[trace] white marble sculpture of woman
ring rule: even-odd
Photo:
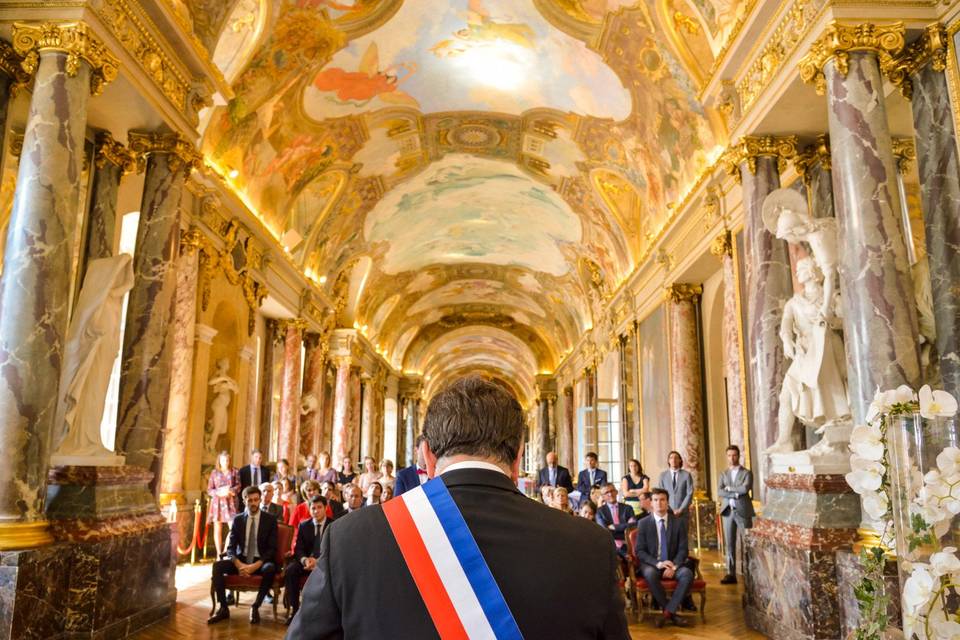
[[[208,437],[205,450],[212,452],[216,450],[217,441],[219,437],[227,433],[228,415],[228,409],[231,399],[231,394],[240,392],[238,383],[228,375],[229,365],[229,359],[221,358],[217,362],[215,375],[208,382],[214,396],[211,402],[211,414],[208,426]]]
[[[100,465],[123,464],[123,458],[103,446],[101,435],[101,426],[112,368],[120,347],[120,327],[123,299],[135,282],[129,254],[122,254],[117,256],[94,260],[89,263],[65,341],[60,387],[57,424],[62,427],[63,438],[51,460],[52,465]]]
[[[828,426],[848,417],[850,413],[846,389],[844,351],[842,340],[838,334],[839,322],[830,305],[825,319],[823,313],[823,277],[813,258],[807,257],[797,262],[797,277],[802,287],[784,306],[780,334],[785,356],[791,360],[779,394],[778,439],[766,452],[771,453],[789,452],[793,450],[793,437],[795,421],[814,427]]]

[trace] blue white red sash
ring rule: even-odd
[[[522,640],[522,634],[462,515],[442,480],[436,478],[383,504],[383,510],[409,570],[416,584],[441,640]]]

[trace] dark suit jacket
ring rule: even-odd
[[[398,496],[407,491],[420,485],[416,465],[412,465],[400,469],[397,473],[394,488],[394,497]]]
[[[616,503],[619,519],[619,524],[614,524],[611,505],[605,503],[598,508],[596,518],[597,522],[609,530],[610,524],[616,527],[611,532],[615,540],[624,540],[625,531],[637,521],[634,511],[631,507],[623,503]]]
[[[283,510],[282,505],[275,503],[271,502],[266,508],[261,509],[273,516],[279,521],[283,519]]]
[[[330,508],[330,520],[336,519],[342,516],[345,512],[343,505],[340,501],[334,500],[329,500],[328,505]]]
[[[655,566],[659,562],[657,553],[658,549],[657,518],[652,513],[650,516],[642,518],[639,522],[634,554],[641,563]],[[688,556],[687,527],[685,519],[681,519],[670,514],[667,519],[667,557],[678,568],[684,566]]]
[[[268,513],[261,511],[259,524],[257,532],[257,542],[259,557],[263,562],[274,562],[277,549],[277,519]],[[245,544],[246,526],[248,514],[244,511],[235,517],[231,529],[227,548],[224,554],[224,559],[231,559],[239,557],[245,558],[248,563],[253,561],[252,555],[246,555]]]
[[[558,465],[556,473],[556,484],[553,486],[564,487],[569,491],[573,491],[573,486],[570,472],[567,468]],[[542,486],[549,485],[549,470],[547,466],[539,470],[536,486],[538,492]]]
[[[547,507],[523,496],[508,477],[498,472],[480,469],[459,469],[441,476],[471,531],[525,639],[560,638],[566,640],[629,639],[622,595],[616,582],[617,558],[609,535],[593,523]],[[438,636],[379,504],[332,523],[322,541],[321,557],[305,588],[302,607],[289,628],[287,640],[328,640],[344,638],[406,638],[428,640]],[[370,615],[370,602],[377,602],[376,615]]]
[[[595,469],[594,482],[591,486],[589,479],[589,470],[585,469],[579,472],[576,490],[580,492],[582,496],[581,500],[589,499],[592,486],[601,485],[607,483],[607,474],[605,470]]]
[[[294,549],[294,556],[298,562],[308,557],[317,557],[320,555],[313,552],[316,535],[314,529],[313,518],[301,522],[298,527]],[[329,523],[325,521],[320,527],[321,538]]]
[[[252,468],[249,464],[239,469],[241,492],[246,486],[251,486],[252,482],[251,478],[252,474]],[[266,465],[260,465],[260,482],[263,483],[271,480],[273,473]]]

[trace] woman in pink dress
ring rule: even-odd
[[[210,500],[207,518],[208,523],[212,522],[214,526],[214,541],[218,559],[222,555],[224,542],[222,535],[223,523],[231,527],[234,518],[237,514],[237,497],[240,487],[238,472],[232,467],[230,454],[225,451],[221,451],[218,456],[216,466],[211,472],[208,484],[208,493]]]

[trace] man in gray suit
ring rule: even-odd
[[[681,455],[676,451],[671,451],[668,456],[668,469],[660,474],[658,486],[666,490],[669,496],[669,507],[675,517],[687,519],[694,491],[694,482],[691,474],[682,468],[683,462]]]
[[[754,511],[750,493],[753,483],[752,472],[740,465],[740,449],[735,445],[730,445],[726,450],[729,467],[720,474],[718,494],[722,504],[721,511],[726,548],[727,575],[721,580],[721,584],[736,584],[736,548],[738,535],[742,530],[751,528]]]

